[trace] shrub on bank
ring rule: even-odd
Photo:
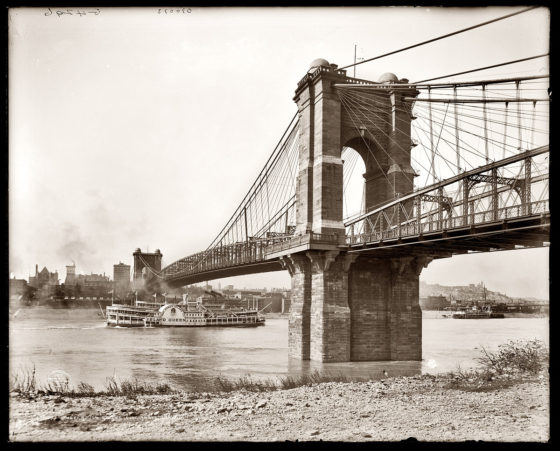
[[[22,370],[14,375],[10,380],[10,392],[27,393],[31,393],[36,391],[37,387],[35,368],[35,366],[31,369],[26,369]]]
[[[534,339],[526,341],[510,341],[505,344],[499,346],[497,352],[491,352],[482,347],[481,351],[484,355],[477,359],[482,365],[484,369],[494,372],[497,374],[518,373],[536,374],[548,364],[548,351],[544,345],[540,340]]]
[[[450,381],[447,387],[473,391],[485,391],[509,387],[527,377],[534,376],[548,368],[549,352],[541,340],[533,339],[525,341],[510,341],[498,347],[497,351],[490,351],[483,347],[481,350],[482,356],[476,359],[480,364],[479,368],[464,370],[459,367],[457,370],[448,374]]]

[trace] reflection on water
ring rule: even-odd
[[[95,310],[66,311],[37,308],[21,311],[16,318],[10,321],[10,369],[12,373],[35,366],[39,382],[44,383],[53,371],[61,370],[69,374],[73,385],[83,381],[102,389],[107,377],[134,378],[151,383],[162,382],[187,390],[206,387],[218,376],[234,379],[248,375],[256,379],[295,376],[316,371],[359,377],[383,378],[385,373],[391,376],[443,372],[455,369],[459,365],[466,367],[475,365],[481,345],[492,349],[511,339],[539,338],[548,344],[548,318],[511,318],[491,320],[459,320],[424,317],[423,322],[423,362],[349,362],[324,364],[288,358],[288,321],[284,319],[268,319],[265,327],[247,328],[107,328]]]
[[[402,361],[398,362],[392,361],[368,362],[354,362],[324,363],[309,361],[303,361],[295,359],[289,359],[288,364],[288,374],[308,374],[316,371],[335,375],[342,374],[348,376],[359,378],[365,378],[382,379],[389,376],[413,376],[421,373],[422,369],[422,362],[414,361]]]

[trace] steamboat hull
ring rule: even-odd
[[[243,323],[231,324],[158,324],[153,324],[136,321],[132,322],[124,321],[115,322],[117,321],[107,320],[107,327],[117,327],[121,328],[128,327],[126,328],[132,327],[163,328],[190,327],[205,327],[220,328],[229,327],[246,328],[264,326],[265,322],[264,320],[256,322]]]
[[[243,328],[249,328],[253,327],[264,326],[266,322],[262,321],[257,323],[233,324],[211,324],[193,325],[187,324],[183,325],[179,325],[159,324],[152,327],[165,328],[188,327],[201,327],[222,328],[226,327]]]
[[[146,326],[143,324],[120,323],[116,324],[118,323],[107,322],[107,326],[109,327],[116,328],[128,328],[135,327],[140,328],[149,327],[151,326]]]
[[[482,314],[471,314],[468,313],[464,314],[453,314],[452,318],[457,319],[492,319],[505,318],[504,314],[500,313]]]

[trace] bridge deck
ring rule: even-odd
[[[550,151],[547,145],[479,168],[390,201],[385,205],[346,222],[346,236],[310,233],[298,235],[288,233],[261,238],[250,238],[245,241],[226,245],[220,245],[177,261],[165,268],[147,283],[151,286],[161,279],[170,286],[180,286],[219,278],[282,270],[279,260],[281,256],[313,250],[338,250],[358,253],[381,258],[420,255],[442,258],[457,254],[545,246],[549,240],[550,218],[548,195],[548,165],[538,174],[531,175],[532,160]],[[525,175],[515,179],[498,176],[497,169],[520,161],[526,166]],[[491,188],[476,192],[471,188],[481,183]],[[420,208],[424,201],[437,207],[424,211]],[[445,195],[445,188],[455,192],[455,199]],[[537,192],[539,200],[531,200],[531,194]]]
[[[444,258],[459,254],[544,246],[549,241],[550,213],[539,213],[516,218],[485,222],[463,226],[434,228],[424,233],[398,236],[396,231],[389,231],[383,240],[374,234],[357,237],[346,237],[347,243],[336,243],[343,239],[335,236],[321,237],[314,233],[291,238],[276,244],[252,243],[252,252],[247,252],[246,245],[238,246],[237,252],[244,251],[236,258],[232,258],[232,249],[220,249],[219,259],[216,251],[199,267],[168,274],[164,280],[171,288],[220,278],[284,270],[279,261],[281,256],[309,250],[336,250],[354,252],[378,258],[427,255],[437,258]],[[456,218],[458,223],[463,218]]]

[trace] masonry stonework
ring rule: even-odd
[[[390,331],[389,327],[390,269],[386,261],[379,259],[361,258],[353,264],[349,276],[349,303],[351,311],[351,361],[361,361],[390,360]]]
[[[345,234],[343,219],[343,164],[340,153],[345,146],[354,148],[364,160],[366,171],[364,175],[366,208],[372,208],[413,190],[414,171],[411,166],[410,101],[419,92],[392,74],[384,74],[378,90],[362,90],[361,95],[374,95],[374,108],[354,104],[352,113],[344,103],[336,84],[354,84],[352,89],[362,89],[358,85],[364,81],[346,77],[346,72],[322,59],[314,61],[305,77],[299,82],[294,100],[298,106],[300,137],[296,199],[296,235],[311,234],[319,238],[336,235],[341,243]],[[281,258],[283,266],[290,271],[292,279],[292,305],[289,328],[290,356],[327,362],[358,360],[421,360],[422,333],[418,289],[419,274],[426,261],[415,258],[370,258],[332,248],[315,247]],[[405,205],[404,215],[412,212],[412,205]]]
[[[422,360],[422,317],[419,302],[419,276],[421,269],[429,263],[430,259],[415,257],[385,259],[362,257],[345,252],[331,251],[310,251],[305,254],[297,254],[282,258],[292,277],[292,304],[289,326],[289,355],[304,360],[309,359],[324,362],[392,360]]]
[[[329,362],[350,361],[350,336],[351,326],[350,309],[348,303],[348,269],[355,256],[335,251],[311,251],[306,253],[311,262],[312,281],[310,335],[310,359],[320,361]]]
[[[305,254],[295,254],[282,257],[280,261],[284,268],[288,270],[291,276],[291,298],[289,322],[289,335],[288,340],[289,352],[289,356],[303,360],[310,360],[310,321],[311,299],[311,275],[310,262]]]

